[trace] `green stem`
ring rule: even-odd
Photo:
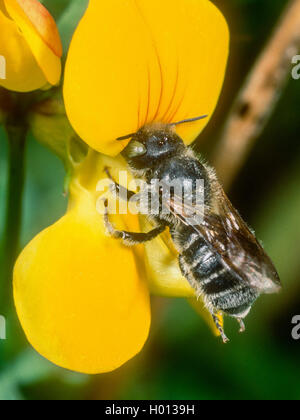
[[[9,175],[7,193],[8,191],[7,201],[6,218],[4,238],[3,248],[2,275],[0,281],[0,313],[6,315],[12,307],[12,278],[13,268],[19,251],[22,216],[23,193],[24,185],[25,143],[26,145],[27,127],[23,125],[14,124],[10,121],[6,126],[9,148]]]

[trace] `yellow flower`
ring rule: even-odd
[[[43,355],[60,366],[86,373],[100,373],[115,369],[139,352],[147,338],[150,323],[149,292],[169,296],[181,296],[191,299],[193,305],[202,313],[204,309],[196,300],[194,291],[180,272],[176,253],[172,248],[169,236],[162,236],[145,247],[125,248],[122,244],[108,236],[104,229],[103,218],[96,210],[99,195],[96,191],[97,181],[105,177],[105,166],[111,167],[112,175],[118,180],[119,170],[126,170],[125,161],[116,155],[125,147],[127,142],[118,142],[116,138],[134,132],[147,123],[156,122],[168,123],[205,114],[212,115],[222,86],[228,54],[229,34],[225,19],[209,0],[91,0],[87,11],[73,37],[66,66],[64,94],[68,117],[80,137],[93,149],[77,166],[71,182],[69,208],[65,217],[42,233],[27,246],[17,261],[14,276],[15,301],[19,317],[30,343]],[[113,221],[119,228],[134,231],[147,228],[147,222],[143,219],[140,227],[137,215],[115,216]],[[182,126],[177,129],[187,144],[192,142],[206,125],[207,119]],[[143,282],[147,276],[148,288]]]
[[[6,78],[0,77],[0,85],[10,90],[22,92],[27,92],[46,87],[49,85],[56,85],[59,81],[61,74],[61,65],[62,47],[59,34],[54,20],[47,10],[42,6],[38,0],[0,0],[0,25],[1,29],[0,38],[0,52],[2,67],[2,74]]]
[[[225,19],[213,4],[207,0],[113,0],[107,1],[91,0],[89,7],[76,32],[69,51],[65,77],[64,94],[68,116],[75,130],[92,148],[107,155],[116,156],[127,144],[118,142],[116,138],[132,133],[147,123],[156,122],[169,123],[206,114],[211,117],[217,102],[223,82],[228,54],[229,34]],[[208,119],[196,123],[184,125],[178,128],[178,132],[187,143],[191,143],[206,125]]]
[[[102,217],[96,210],[97,198],[96,183],[106,175],[103,169],[106,164],[117,169],[125,165],[120,159],[114,161],[91,152],[80,168],[70,185],[70,200],[68,212],[62,219],[36,237],[25,249],[19,258],[15,267],[14,280],[14,295],[18,314],[29,341],[41,354],[59,366],[72,370],[91,374],[107,372],[116,369],[141,350],[148,335],[150,323],[149,293],[145,283],[143,257],[139,255],[140,249],[133,251],[106,235]],[[119,226],[129,229],[138,229],[138,220],[133,216],[127,216],[125,225],[121,217],[114,219]]]

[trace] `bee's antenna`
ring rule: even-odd
[[[116,140],[119,141],[127,140],[133,137],[136,133],[133,133],[131,134],[117,138]]]
[[[204,115],[199,117],[183,120],[175,123],[171,123],[167,125],[171,127],[174,126],[181,125],[181,124],[193,122],[198,121],[204,119],[208,117],[208,115]],[[116,140],[119,141],[127,140],[133,137],[136,133],[131,133],[131,134],[117,138]]]
[[[168,124],[171,126],[174,126],[181,125],[181,124],[193,122],[198,121],[203,119],[208,118],[208,115],[204,115],[199,117],[183,120],[175,123]]]

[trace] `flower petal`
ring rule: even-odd
[[[226,21],[216,7],[208,0],[122,0],[113,0],[106,2],[91,0],[90,5],[75,34],[70,49],[66,69],[64,93],[67,111],[72,124],[78,133],[89,145],[97,150],[110,155],[115,155],[123,149],[124,143],[120,144],[114,139],[133,132],[147,123],[158,122],[168,123],[207,114],[211,117],[217,102],[223,82],[228,53],[229,35]],[[179,133],[187,143],[192,142],[210,119],[206,119],[196,123],[183,125],[177,129]]]
[[[169,234],[167,233],[145,244],[145,256],[147,275],[150,291],[156,295],[170,297],[175,297],[196,298],[196,292],[190,285],[187,280],[183,277],[178,264],[178,254],[174,248]],[[142,231],[146,231],[151,229],[150,225],[143,216],[141,220]]]
[[[0,8],[0,25],[1,29],[0,42],[0,54],[3,58],[2,63],[4,67],[4,79],[0,78],[0,85],[7,89],[22,92],[32,91],[40,88],[46,85],[47,81],[42,71],[38,65],[26,41],[14,22],[5,15]]]
[[[214,322],[212,317],[208,310],[206,309],[202,300],[200,300],[193,298],[195,299],[189,299],[190,304],[194,309],[205,321],[212,331],[215,336],[219,337],[221,336],[220,332],[216,326],[215,322]],[[223,316],[220,312],[218,315],[217,313],[218,320],[221,327],[224,327],[224,318]]]
[[[62,46],[56,25],[52,17],[44,7],[40,4],[38,0],[4,0],[4,2],[7,12],[13,21],[17,24],[29,46],[38,64],[42,70],[47,80],[50,84],[55,85],[59,82],[61,74],[61,63],[60,58],[62,54]]]
[[[116,369],[139,352],[147,339],[150,325],[150,315],[149,294],[145,283],[141,280],[142,276],[133,251],[106,235],[103,223],[103,217],[97,213],[94,196],[74,183],[71,189],[72,198],[69,210],[66,216],[36,237],[23,251],[16,264],[14,275],[14,296],[19,317],[29,341],[39,353],[59,366],[72,370],[90,374],[102,373]],[[130,229],[137,229],[138,219],[129,217]],[[119,216],[116,221],[121,228],[125,228]]]
[[[52,16],[44,6],[37,0],[4,0],[7,8],[12,17],[16,16],[27,25],[31,23],[34,27],[44,42],[46,43],[56,56],[61,57],[63,52],[62,49],[62,45],[59,33],[55,21]]]
[[[166,233],[145,245],[146,267],[150,291],[156,295],[168,297],[186,297],[193,308],[206,322],[216,336],[221,336],[217,328],[210,313],[206,307],[202,298],[197,296],[196,292],[182,275],[178,262],[178,253],[174,247],[169,233]],[[140,218],[143,229],[149,229],[149,225],[144,218]],[[220,325],[224,325],[223,317],[220,313],[218,316]]]

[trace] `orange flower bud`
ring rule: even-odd
[[[37,0],[0,0],[0,25],[1,29],[0,38],[0,52],[2,68],[2,76],[0,79],[0,85],[10,90],[23,92],[27,92],[46,87],[49,85],[55,85],[59,82],[61,74],[61,65],[62,47],[60,37],[54,20],[44,6]]]

